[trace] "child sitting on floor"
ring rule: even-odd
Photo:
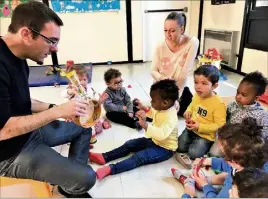
[[[232,198],[268,198],[268,174],[259,169],[253,168],[249,168],[251,169],[244,169],[241,171],[236,173],[233,177],[233,183],[232,188],[229,192],[229,197]]]
[[[97,99],[98,98],[100,104],[103,104],[104,100],[107,99],[108,95],[105,93],[104,93],[101,95],[97,96],[97,95],[96,91],[92,88],[90,83],[89,82],[89,77],[88,73],[89,67],[85,67],[84,65],[73,65],[71,69],[69,70],[73,70],[75,71],[80,82],[83,87],[87,93],[87,95],[93,99]],[[69,100],[77,96],[78,94],[78,90],[76,86],[71,84],[66,88],[68,89],[64,90],[63,89],[62,96],[64,97],[69,99]],[[103,125],[101,121],[99,121],[94,127],[92,134],[91,141],[90,139],[90,144],[93,144],[97,142],[96,135],[102,132],[102,125]],[[91,149],[93,146],[94,145],[91,145]]]
[[[110,121],[124,125],[135,129],[140,130],[142,129],[138,122],[138,120],[134,115],[133,106],[132,101],[126,90],[122,85],[123,84],[122,75],[120,71],[112,68],[105,72],[104,77],[107,86],[108,86],[105,92],[108,94],[108,98],[104,101],[104,109],[107,111],[106,116]]]
[[[180,170],[172,169],[172,172],[175,178],[184,185],[185,191],[184,198],[196,197],[196,191],[195,186],[202,189],[206,198],[213,198],[217,197],[221,198],[225,198],[229,196],[229,190],[232,186],[232,178],[237,172],[241,171],[245,168],[258,168],[262,169],[266,172],[268,172],[267,154],[267,144],[262,137],[260,128],[257,124],[255,119],[251,118],[245,118],[242,123],[232,124],[227,124],[218,130],[218,135],[219,145],[224,154],[225,158],[208,158],[196,159],[193,163],[194,167],[193,172],[191,177],[187,177],[182,174]],[[220,174],[207,177],[200,173],[198,171],[200,167],[206,167],[211,166],[213,170],[218,170],[222,172]],[[223,185],[222,190],[218,193],[212,185]]]
[[[138,105],[144,109],[139,111],[135,114],[139,117],[139,123],[145,130],[146,137],[129,140],[123,145],[109,152],[103,153],[89,153],[89,159],[93,162],[103,165],[113,160],[127,156],[130,152],[135,154],[127,159],[117,163],[98,169],[96,173],[98,179],[101,179],[109,175],[113,175],[136,168],[143,165],[158,163],[166,160],[172,157],[178,146],[178,142],[177,125],[178,125],[177,112],[174,106],[175,101],[178,99],[178,88],[175,81],[171,80],[162,80],[157,82],[151,86],[150,95],[152,99],[151,104],[152,108],[145,107],[141,104]],[[147,123],[146,121],[146,117],[153,118],[153,123]]]
[[[193,98],[191,103],[184,114],[186,121],[186,129],[182,133],[179,138],[179,146],[177,151],[176,158],[182,165],[188,168],[190,163],[191,163],[189,159],[193,159],[201,157],[208,152],[210,148],[215,140],[216,134],[217,129],[224,125],[226,121],[226,108],[224,103],[218,95],[214,91],[218,86],[219,77],[219,73],[218,69],[214,66],[210,65],[204,65],[197,68],[194,73],[194,86],[196,93]],[[185,154],[180,153],[188,153],[188,156]]]
[[[256,101],[265,91],[267,83],[267,79],[259,72],[252,72],[245,76],[240,83],[238,87],[236,96],[234,101],[230,102],[227,108],[227,123],[241,123],[244,118],[249,117],[255,118],[257,120],[257,124],[262,127],[262,135],[264,139],[268,139],[268,114],[260,104]],[[211,148],[209,152],[210,156],[222,156],[222,151],[221,153],[217,140]]]

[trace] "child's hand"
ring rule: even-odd
[[[123,106],[123,111],[126,111],[127,109],[127,107],[125,106]]]
[[[187,120],[185,121],[189,120],[190,120],[190,119],[192,115],[193,114],[189,111],[186,111],[183,116],[185,116],[183,117]]]
[[[136,112],[135,116],[136,116],[140,119],[141,117],[141,119],[146,121],[146,115],[145,111],[141,110],[137,112]]]
[[[106,99],[108,98],[108,94],[105,92],[101,94],[99,94],[99,103],[102,104],[103,104]]]
[[[140,110],[145,110],[146,108],[141,102],[139,99],[135,98],[133,101],[135,105],[136,103],[136,107]]]
[[[129,117],[133,118],[132,117],[135,115],[132,113],[128,113]]]
[[[205,158],[205,159],[202,163],[201,167],[211,166],[211,158]],[[202,158],[197,158],[193,161],[192,166],[193,164],[193,169],[196,169],[197,165],[200,163],[201,159]]]
[[[199,122],[198,122],[191,120],[190,122],[186,122],[186,128],[191,131],[195,131],[193,130],[198,131],[199,127]]]
[[[201,172],[197,173],[196,170],[194,170],[192,175],[191,176],[199,186],[203,187],[208,184],[209,184],[206,176],[204,176]]]
[[[78,90],[76,86],[72,86],[72,85],[68,87],[67,94],[70,96],[77,95],[78,94]]]
[[[146,130],[147,130],[148,126],[147,122],[145,122],[147,121],[142,119],[142,118],[139,118],[139,123],[142,128]]]

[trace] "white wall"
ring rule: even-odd
[[[261,51],[250,49],[245,48],[244,51],[243,61],[242,66],[242,72],[249,73],[257,70],[267,77],[268,77],[268,52]]]
[[[121,10],[117,12],[105,12],[83,13],[73,13],[59,14],[64,23],[62,30],[62,35],[61,40],[59,46],[58,58],[60,63],[66,63],[67,60],[73,59],[77,63],[96,62],[119,61],[127,61],[127,43],[126,20],[126,10],[125,1],[120,1]]]
[[[143,31],[142,26],[143,28],[142,19],[142,3],[143,2],[139,1],[134,0],[136,1],[131,1],[132,11],[132,29],[133,47],[133,60],[142,60],[143,58]]]
[[[233,4],[211,5],[211,1],[204,1],[203,18],[202,29],[201,48],[201,52],[203,52],[204,30],[207,29],[214,29],[232,31],[240,31],[240,35],[238,39],[238,47],[240,44],[240,40],[242,28],[243,20],[244,13],[245,1],[235,1],[237,2]]]
[[[187,25],[189,28],[189,34],[190,36],[194,36],[196,37],[198,36],[199,14],[200,4],[200,0],[191,0],[191,8],[190,12],[188,16],[189,16],[190,20],[187,21]]]
[[[211,1],[204,1],[203,20],[202,29],[201,48],[201,52],[203,52],[204,29],[208,28],[209,29],[217,29],[235,31],[241,31],[238,39],[238,44],[237,55],[238,53],[240,44],[243,21],[245,4],[245,1],[238,1],[234,4],[211,5]],[[268,53],[266,52],[250,49],[245,48],[244,53],[242,67],[242,72],[248,73],[257,70],[261,72],[268,77]]]

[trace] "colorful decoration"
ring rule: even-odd
[[[55,12],[64,13],[74,13],[74,12],[78,13],[89,12],[108,11],[116,11],[120,10],[120,0],[53,0],[52,2],[51,0],[52,7]]]
[[[223,58],[218,52],[215,48],[210,48],[212,49],[208,49],[206,54],[198,56],[198,67],[202,65],[209,64],[216,66],[220,71],[221,67],[220,64],[223,59]]]
[[[17,7],[16,6],[22,3],[28,2],[28,0],[0,0],[0,17],[11,17],[12,15],[13,10]]]
[[[211,48],[206,51],[208,52],[203,55],[199,55],[198,58],[198,62],[197,67],[207,64],[216,66],[219,70],[221,70],[221,62],[223,59],[222,55],[214,48]],[[220,71],[220,79],[223,80],[227,80],[227,77]]]

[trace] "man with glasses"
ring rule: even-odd
[[[63,195],[67,197],[80,198],[91,198],[87,192],[94,186],[96,179],[95,173],[91,167],[87,165],[88,159],[89,143],[91,136],[91,129],[85,129],[72,123],[56,120],[62,118],[72,120],[76,117],[87,115],[87,102],[83,100],[72,100],[64,104],[57,106],[50,104],[44,103],[31,99],[28,84],[29,70],[26,59],[30,59],[42,65],[45,58],[53,52],[57,52],[57,45],[60,38],[60,28],[63,24],[60,18],[51,9],[41,2],[33,1],[27,3],[21,4],[14,10],[8,32],[3,38],[0,38],[0,141],[0,175],[4,176],[37,180],[51,183],[59,186],[58,190]],[[65,144],[71,142],[68,158],[63,157],[50,147]]]

